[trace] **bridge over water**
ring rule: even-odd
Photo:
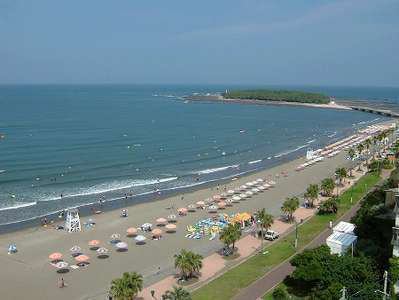
[[[383,109],[379,109],[374,107],[360,106],[354,106],[353,105],[349,106],[351,109],[361,111],[370,113],[377,114],[394,118],[399,118],[399,113],[394,112],[390,110]]]

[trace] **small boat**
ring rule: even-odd
[[[245,133],[246,131],[244,129],[240,129],[239,133],[240,132],[241,133]]]

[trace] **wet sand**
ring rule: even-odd
[[[184,194],[184,200],[177,196],[129,207],[129,218],[120,218],[120,210],[107,212],[93,217],[97,224],[95,228],[77,233],[69,233],[49,228],[32,228],[6,234],[0,236],[0,265],[1,263],[0,276],[2,299],[105,299],[111,280],[120,276],[124,271],[136,271],[143,274],[145,287],[174,272],[173,263],[173,255],[183,248],[193,250],[205,256],[210,254],[221,247],[221,243],[216,239],[212,241],[206,239],[192,240],[185,238],[186,226],[210,215],[207,211],[201,210],[183,217],[178,217],[178,231],[173,234],[164,233],[162,240],[156,241],[148,239],[146,245],[136,245],[134,240],[125,236],[126,228],[137,227],[146,222],[155,223],[155,218],[164,217],[175,212],[168,208],[172,206],[176,209],[209,197],[217,193],[215,186]],[[332,176],[337,166],[348,166],[353,163],[345,159],[346,154],[342,152],[338,156],[328,159],[300,172],[293,171],[297,166],[306,160],[301,158],[261,172],[240,178],[227,184],[228,188],[236,187],[256,178],[274,179],[277,183],[275,187],[252,197],[222,211],[226,213],[251,212],[264,207],[275,216],[279,216],[282,202],[289,196],[300,195],[310,183],[319,183],[324,177]],[[49,262],[48,255],[53,252],[60,252],[64,254],[64,260],[71,264],[75,263],[68,250],[74,245],[79,245],[85,254],[91,257],[89,266],[58,275],[55,269]],[[109,259],[98,259],[95,252],[89,249],[87,242],[92,239],[99,239],[102,246],[111,250]],[[112,233],[120,233],[123,241],[128,243],[130,249],[126,252],[117,252],[109,242]],[[20,251],[12,255],[7,255],[7,245],[14,242]],[[58,280],[63,277],[67,287],[62,289],[57,287]],[[275,177],[283,171],[288,172],[288,177]],[[84,217],[82,223],[89,218]],[[150,234],[144,234],[149,238]]]

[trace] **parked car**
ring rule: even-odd
[[[271,230],[267,230],[267,231],[264,235],[264,239],[271,241],[278,239],[280,235],[279,234],[278,232]]]

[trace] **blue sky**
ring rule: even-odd
[[[38,0],[32,1],[10,0],[0,0],[0,83],[198,83],[283,84],[377,86],[399,86],[399,0],[246,0],[238,1],[212,0],[193,1],[109,0]]]

